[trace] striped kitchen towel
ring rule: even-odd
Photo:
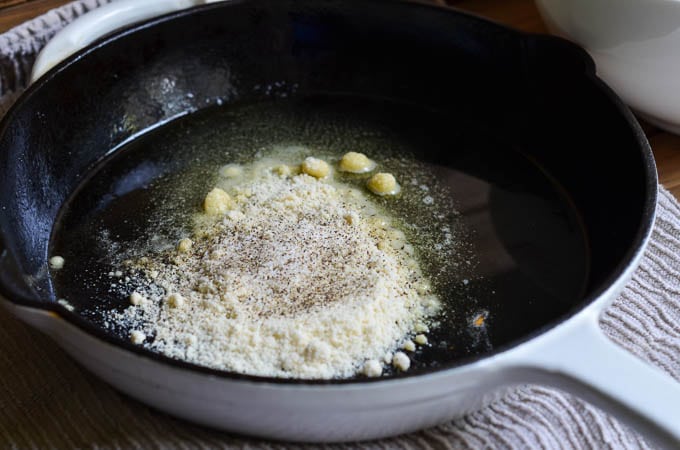
[[[35,449],[61,448],[132,449],[206,449],[267,448],[271,449],[334,448],[358,448],[358,444],[315,446],[268,442],[211,430],[180,421],[153,410],[119,393],[78,366],[51,341],[0,309],[0,448]],[[649,447],[641,437],[601,411],[565,393],[544,387],[528,385],[517,388],[502,399],[478,412],[440,426],[409,435],[361,444],[361,448],[374,449],[456,449],[505,448],[528,449],[636,449]],[[672,195],[662,189],[659,198],[659,215],[651,244],[640,267],[624,292],[603,316],[601,325],[610,338],[636,355],[680,379],[680,205]],[[107,2],[107,0],[79,0],[66,5],[19,26],[0,36],[0,116],[25,87],[35,55],[56,32],[76,17]]]

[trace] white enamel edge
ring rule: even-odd
[[[295,386],[222,379],[165,365],[108,344],[83,332],[54,314],[3,302],[15,314],[33,326],[46,332],[86,367],[130,395],[168,412],[210,426],[281,439],[294,439],[313,442],[367,439],[393,435],[432,425],[470,411],[470,402],[464,405],[466,396],[481,397],[504,385],[533,382],[562,388],[602,408],[628,423],[660,447],[677,448],[680,441],[680,384],[659,370],[645,363],[608,340],[600,330],[597,321],[602,311],[623,288],[641,259],[641,252],[624,274],[593,304],[562,324],[513,349],[462,367],[412,378],[365,385]],[[329,435],[327,423],[316,423],[314,417],[329,413],[328,408],[332,404],[339,421],[348,421],[337,435]],[[241,410],[248,403],[259,418],[228,415],[224,408]],[[410,419],[408,424],[397,424],[395,417],[408,410]],[[375,415],[384,415],[394,410],[395,416],[375,422]],[[256,396],[264,399],[262,404],[251,403]],[[441,402],[453,402],[448,408],[442,407]],[[288,408],[286,413],[275,408]]]
[[[305,442],[344,442],[382,438],[410,432],[433,426],[468,412],[475,411],[498,398],[505,387],[502,371],[487,369],[485,362],[415,378],[399,379],[373,383],[318,385],[310,384],[284,384],[224,378],[168,365],[123,349],[92,336],[54,314],[43,310],[15,305],[0,296],[0,303],[25,322],[47,334],[84,367],[125,393],[158,409],[193,422],[229,431],[267,438]]]
[[[642,260],[643,254],[651,236],[648,236],[635,258],[623,273],[598,300],[571,318],[546,333],[507,352],[502,362],[509,374],[509,378],[514,378],[512,374],[527,381],[550,385],[566,390],[612,414],[643,434],[649,440],[661,448],[676,449],[680,447],[680,383],[658,368],[646,363],[607,338],[599,326],[599,320],[604,310],[623,290]]]
[[[644,434],[648,440],[664,448],[680,448],[680,384],[655,367],[648,365],[607,339],[599,328],[598,320],[602,312],[623,289],[642,259],[649,237],[621,276],[592,304],[561,324],[514,348],[460,367],[406,379],[387,380],[377,383],[333,385],[292,385],[225,379],[166,365],[122,349],[91,336],[52,313],[1,302],[23,320],[50,335],[72,356],[91,371],[128,394],[160,409],[192,421],[223,429],[278,439],[312,442],[339,442],[378,438],[400,434],[431,426],[475,410],[493,401],[504,386],[526,383],[538,383],[564,389],[613,414]],[[329,419],[335,424],[330,432],[328,425]]]
[[[622,289],[642,257],[640,253],[635,263],[630,266],[625,276],[621,278],[604,294],[603,298],[574,317],[544,334],[507,352],[469,366],[510,373],[509,381],[535,381],[563,388],[603,408],[629,423],[659,445],[676,449],[680,443],[680,384],[660,370],[645,363],[607,339],[599,328],[598,321],[602,310]],[[220,0],[117,0],[85,15],[66,27],[43,49],[35,63],[32,76],[32,83],[59,62],[100,37],[124,26],[163,14],[201,4]],[[17,314],[37,328],[45,330],[52,328],[52,335],[64,344],[54,331],[67,323],[57,317],[36,311],[32,314],[26,312]],[[442,374],[423,377],[433,379],[439,378]],[[406,385],[410,382],[395,382]]]
[[[125,26],[165,14],[203,4],[218,2],[222,0],[116,0],[108,4],[88,12],[65,27],[50,40],[37,57],[32,70],[31,84],[60,62],[101,37]]]
[[[676,449],[680,446],[680,383],[657,368],[647,363],[620,347],[605,336],[598,324],[599,314],[593,310],[587,310],[578,316],[527,346],[515,349],[512,356],[517,365],[536,369],[536,373],[528,374],[529,381],[561,388],[601,408],[626,423],[661,448]]]

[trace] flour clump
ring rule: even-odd
[[[124,312],[111,312],[111,320],[135,329],[134,342],[170,357],[213,368],[253,375],[293,378],[339,378],[357,375],[380,376],[386,356],[401,348],[415,351],[414,336],[423,332],[441,306],[421,270],[412,245],[390,217],[367,195],[330,177],[316,158],[308,158],[299,165],[263,158],[249,165],[240,165],[238,176],[226,176],[204,197],[203,212],[196,215],[192,236],[185,237],[177,247],[129,261],[125,270],[135,275],[134,294]],[[394,366],[403,371],[409,369],[408,356],[400,351]],[[423,334],[415,342],[428,343]]]

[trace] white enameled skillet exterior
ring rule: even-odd
[[[7,303],[7,307],[23,320],[48,334],[83,366],[125,393],[159,409],[194,422],[231,431],[276,439],[313,442],[354,441],[395,435],[431,426],[478,409],[502,395],[504,388],[523,383],[539,383],[565,389],[616,415],[664,447],[675,448],[680,440],[680,412],[677,407],[680,397],[680,384],[659,370],[644,363],[606,338],[598,326],[598,319],[602,311],[625,286],[641,257],[640,252],[623,275],[596,301],[569,319],[550,330],[509,350],[464,366],[417,377],[371,382],[340,384],[285,384],[223,378],[173,366],[124,350],[90,335],[52,313]]]
[[[680,384],[659,370],[646,364],[608,340],[599,328],[598,320],[602,312],[622,290],[638,265],[650,237],[651,228],[628,265],[601,295],[589,305],[562,322],[509,349],[464,365],[414,377],[335,383],[287,383],[221,376],[174,365],[120,348],[93,336],[51,312],[16,305],[3,299],[2,303],[21,319],[49,335],[83,366],[125,393],[159,409],[194,422],[226,430],[275,439],[316,442],[354,441],[397,435],[437,424],[480,408],[497,398],[510,386],[525,383],[540,383],[565,389],[601,407],[627,422],[660,446],[678,448],[680,440]],[[119,0],[92,12],[67,27],[45,49],[38,59],[34,72],[34,80],[62,59],[102,35],[124,25],[207,1],[154,0],[145,2],[143,9],[136,0]]]

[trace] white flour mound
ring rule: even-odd
[[[382,361],[416,333],[438,309],[440,303],[431,293],[403,233],[391,226],[391,221],[362,192],[331,180],[322,180],[281,167],[253,165],[249,176],[222,186],[229,195],[228,209],[217,217],[201,215],[189,240],[180,243],[178,250],[152,255],[133,262],[130,269],[141,273],[144,282],[137,286],[132,305],[122,313],[112,313],[111,319],[134,329],[135,335],[149,337],[141,344],[166,355],[209,367],[254,375],[293,378],[335,378],[353,376],[370,361],[370,373],[377,373],[376,361]]]

